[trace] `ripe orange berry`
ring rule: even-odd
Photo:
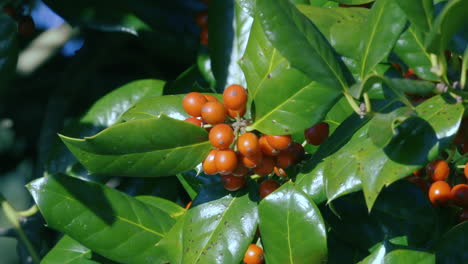
[[[206,28],[208,25],[208,12],[206,11],[200,11],[195,18],[195,21],[198,26],[202,28]]]
[[[464,170],[464,174],[466,179],[468,179],[468,161],[465,165]]]
[[[280,187],[280,184],[277,182],[273,180],[266,180],[262,182],[259,187],[260,196],[263,198],[264,198],[268,195],[273,192]]]
[[[246,105],[247,101],[247,94],[245,88],[239,85],[236,84],[228,86],[224,91],[223,94],[223,101],[226,108],[235,110],[236,109],[240,109]]]
[[[294,155],[295,154],[290,151],[282,151],[276,158],[276,166],[277,166],[284,169],[289,167],[295,163],[295,159]]]
[[[451,193],[452,201],[457,205],[464,208],[468,208],[468,184],[457,184],[459,185],[455,185],[451,190]]]
[[[305,138],[309,144],[316,145],[316,146],[321,144],[328,138],[329,134],[329,126],[326,122],[321,122],[305,130],[304,133]]]
[[[434,206],[445,205],[451,198],[451,189],[448,183],[444,181],[437,181],[431,184],[429,191],[429,198],[431,202]]]
[[[217,101],[217,102],[219,101],[215,96],[208,94],[203,94],[206,99],[208,102],[212,102]]]
[[[279,155],[280,151],[276,149],[275,149],[269,145],[266,139],[266,135],[262,135],[259,140],[259,146],[261,150],[262,153],[269,156],[275,156]]]
[[[237,145],[238,150],[242,155],[247,156],[251,156],[255,154],[259,151],[259,148],[258,137],[253,133],[248,132],[243,134],[238,138]]]
[[[217,149],[212,149],[214,150],[211,150],[205,159],[202,165],[203,169],[203,171],[207,174],[212,175],[218,173],[218,170],[216,166],[215,159],[216,155],[218,151]]]
[[[232,173],[232,175],[239,177],[241,176],[245,176],[249,173],[249,169],[243,165],[241,161],[238,161],[238,163],[237,167]]]
[[[450,173],[450,169],[448,164],[445,160],[439,159],[431,162],[427,165],[426,170],[427,175],[435,182],[436,181],[442,181],[447,179]]]
[[[219,149],[225,149],[229,148],[235,137],[232,129],[229,125],[225,124],[217,124],[210,130],[209,135],[209,140],[213,147],[215,147]]]
[[[208,28],[204,27],[200,33],[200,41],[203,45],[208,46],[208,39],[209,37],[208,32]]]
[[[219,173],[225,175],[229,174],[236,169],[238,162],[237,156],[235,152],[234,151],[230,149],[225,149],[227,150],[219,150],[216,154],[215,159],[216,169],[217,167]]]
[[[230,174],[228,175],[223,175],[221,179],[221,183],[223,184],[224,188],[230,191],[235,191],[240,189],[244,186],[246,182],[246,178],[244,177],[240,177]]]
[[[258,151],[257,153],[251,156],[246,156],[242,155],[241,158],[242,163],[248,168],[254,168],[261,164],[263,157],[263,156],[262,152]]]
[[[201,115],[204,121],[205,121],[210,124],[216,124],[224,122],[226,118],[226,110],[224,106],[221,102],[215,101],[213,102],[209,102],[205,103],[201,109]]]
[[[255,244],[250,244],[244,256],[243,261],[246,264],[259,264],[263,263],[264,256],[263,249],[259,247]]]
[[[290,146],[292,140],[290,135],[282,135],[278,136],[266,135],[266,139],[269,145],[275,149],[279,150],[283,150]]]
[[[260,165],[258,165],[255,169],[254,167],[254,172],[259,175],[267,175],[273,172],[274,167],[275,165],[274,158],[270,156],[264,156]]]
[[[206,103],[207,101],[205,97],[201,94],[197,92],[191,92],[184,96],[182,104],[184,109],[188,114],[192,116],[197,117],[201,116],[201,112],[202,108]]]
[[[191,123],[197,126],[202,127],[203,125],[202,121],[201,120],[196,118],[197,117],[191,117],[184,120],[185,121]]]
[[[234,118],[239,117],[239,118],[244,116],[246,112],[246,108],[245,106],[243,107],[242,108],[237,110],[227,109],[227,114],[232,118]]]

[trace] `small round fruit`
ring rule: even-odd
[[[196,118],[197,117],[191,117],[184,120],[185,121],[191,123],[199,127],[202,127],[203,125],[202,121],[201,120]]]
[[[237,146],[238,150],[242,155],[247,156],[251,156],[256,154],[259,150],[259,148],[258,137],[253,133],[247,132],[249,133],[245,133],[240,136],[239,137],[237,141]]]
[[[280,151],[276,149],[275,149],[269,145],[266,139],[266,135],[262,135],[259,140],[259,146],[261,150],[262,153],[269,156],[275,156],[279,155]]]
[[[203,95],[206,99],[208,102],[219,102],[219,101],[215,96],[208,94],[203,94]]]
[[[263,157],[262,151],[261,153],[260,151],[255,154],[251,156],[247,156],[241,155],[241,160],[242,162],[246,167],[251,169],[256,167],[261,164]]]
[[[242,162],[238,161],[238,164],[236,168],[231,174],[238,177],[245,176],[249,173],[249,169],[242,164]]]
[[[215,160],[215,164],[218,171],[218,173],[225,175],[229,174],[236,169],[238,162],[237,156],[235,152],[234,151],[230,149],[225,149],[227,150],[220,150],[216,153]]]
[[[223,94],[223,101],[226,108],[231,109],[240,109],[246,105],[247,101],[247,94],[245,88],[239,85],[236,84],[228,86],[224,91]]]
[[[275,149],[279,150],[283,150],[290,146],[291,142],[292,142],[291,137],[290,135],[280,135],[278,136],[266,135],[266,139],[269,145]]]
[[[208,32],[208,28],[204,27],[200,33],[200,41],[203,45],[208,46],[209,35]]]
[[[202,28],[206,28],[208,25],[208,12],[206,11],[201,11],[200,14],[199,12],[195,18],[195,21],[198,26]]]
[[[233,191],[239,190],[240,189],[245,185],[246,181],[246,177],[240,177],[229,174],[230,175],[223,175],[221,179],[221,182],[226,190]]]
[[[431,202],[434,206],[446,205],[451,198],[451,189],[448,183],[444,181],[437,181],[431,184],[429,191],[429,198]]]
[[[214,150],[211,150],[205,159],[202,165],[203,171],[207,174],[212,175],[218,173],[218,170],[215,163],[215,158],[218,151],[217,149],[212,149]]]
[[[465,165],[464,170],[464,175],[467,180],[468,178],[468,161]]]
[[[246,264],[259,264],[263,263],[264,257],[263,249],[259,247],[255,244],[250,244],[244,256],[243,261]]]
[[[232,129],[229,125],[225,124],[217,124],[210,130],[209,135],[209,140],[213,147],[220,149],[225,149],[229,148],[235,137]]]
[[[201,112],[202,108],[207,102],[206,98],[201,94],[197,92],[191,92],[184,96],[182,104],[185,111],[190,115],[194,117],[198,117],[201,116]]]
[[[453,203],[459,206],[464,208],[468,208],[468,184],[457,184],[459,185],[455,185],[451,190],[451,196]]]
[[[277,156],[276,157],[276,166],[277,166],[284,169],[289,167],[295,163],[295,157],[293,152],[289,151],[283,151]]]
[[[274,159],[273,157],[269,156],[264,156],[260,165],[258,165],[255,169],[254,167],[254,172],[259,175],[268,175],[273,172],[275,164]]]
[[[205,121],[210,124],[218,124],[224,122],[226,118],[226,110],[224,106],[221,102],[216,101],[214,102],[209,102],[205,103],[201,109],[201,115],[204,121]]]
[[[244,106],[243,108],[236,110],[237,109],[232,110],[234,109],[227,109],[227,114],[232,118],[234,118],[239,117],[239,118],[244,116],[246,112],[246,107]]]
[[[286,172],[281,168],[279,168],[275,166],[274,169],[275,174],[279,177],[288,177]]]
[[[302,161],[305,155],[305,151],[304,147],[300,144],[296,142],[292,142],[289,148],[288,147],[288,151],[292,152],[294,157],[294,163],[298,163],[298,162]]]
[[[321,144],[328,138],[329,134],[329,127],[328,123],[322,122],[319,123],[305,130],[304,133],[305,138],[307,141],[309,143],[317,146]]]
[[[259,187],[259,192],[261,197],[264,198],[268,195],[273,192],[280,187],[280,184],[277,182],[273,180],[266,180],[262,182]]]
[[[442,181],[447,179],[450,173],[450,169],[448,164],[445,160],[439,159],[431,162],[427,165],[426,170],[427,175],[435,182],[436,181]]]
[[[24,16],[20,18],[18,22],[18,33],[22,36],[27,37],[33,34],[35,30],[35,25],[34,21],[31,16]]]

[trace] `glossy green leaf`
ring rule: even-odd
[[[66,234],[94,252],[116,261],[128,263],[157,263],[141,257],[142,252],[151,248],[166,235],[175,222],[167,213],[153,206],[149,206],[145,203],[108,187],[59,174],[39,179],[32,182],[27,186],[46,221],[48,226]]]
[[[96,264],[99,262],[92,261],[91,258],[92,254],[91,250],[85,247],[65,234],[59,241],[47,254],[41,261],[41,264]]]
[[[82,137],[91,136],[108,127],[118,122],[123,114],[141,100],[148,97],[156,97],[162,95],[165,82],[159,80],[149,79],[144,79],[131,82],[116,89],[98,100],[88,111],[84,116],[79,119],[73,121],[67,125],[62,133],[74,137]],[[57,142],[52,149],[45,167],[48,174],[52,174],[69,171],[77,164],[76,159],[71,155],[69,151],[61,141],[57,139]]]
[[[377,113],[370,122],[369,125],[368,134],[373,143],[378,147],[382,148],[386,146],[391,140],[396,133],[396,128],[398,124],[415,115],[413,109],[406,107],[401,107],[389,113]]]
[[[0,15],[0,61],[1,59],[0,68],[0,96],[4,93],[6,89],[8,80],[12,77],[16,67],[17,58],[18,54],[17,41],[17,25],[15,21],[2,12]]]
[[[468,10],[468,2],[464,0],[452,0],[446,4],[441,12],[437,17],[429,34],[425,41],[425,45],[428,51],[435,54],[439,54],[441,52],[446,48],[450,41],[453,35],[463,28],[467,27],[466,13]]]
[[[292,183],[287,183],[273,193],[267,196],[259,205],[259,225],[267,263],[319,263],[327,259],[327,242],[325,226],[319,210],[314,203],[303,193],[295,188]]]
[[[462,62],[461,74],[460,81],[460,86],[463,90],[466,84],[466,80],[467,76],[463,73],[467,72],[468,68],[468,46],[465,50]]]
[[[422,264],[435,264],[436,262],[435,255],[427,252],[413,250],[405,249],[398,249],[392,251],[385,256],[385,260],[384,264],[397,264],[407,262],[407,263]]]
[[[209,3],[209,11],[209,51],[211,59],[212,70],[216,81],[216,86],[219,91],[223,91],[228,85],[235,84],[246,86],[246,80],[238,62],[244,53],[247,43],[251,26],[252,26],[253,19],[239,6],[235,0],[216,0]]]
[[[293,66],[307,74],[307,76],[311,78],[331,91],[341,91],[348,87],[342,71],[340,64],[335,55],[334,51],[315,25],[300,12],[287,0],[279,0],[273,2],[269,0],[258,0],[256,8],[257,14],[257,18],[260,22],[268,39],[272,44]]]
[[[369,3],[374,1],[372,0],[337,0],[335,1],[343,4],[352,5],[359,5]]]
[[[466,221],[460,224],[459,224],[454,227],[443,236],[432,248],[436,252],[437,263],[448,263],[452,264],[461,263],[468,263],[468,253],[466,250],[468,242],[467,240],[468,228],[468,222]]]
[[[236,0],[236,1],[241,8],[248,14],[252,17],[254,17],[255,13],[256,0]]]
[[[385,262],[385,255],[387,250],[386,249],[384,245],[381,245],[376,249],[367,257],[362,261],[357,264],[384,264]]]
[[[408,119],[398,127],[398,133],[386,148],[380,148],[374,145],[368,135],[369,124],[365,126],[355,133],[350,141],[338,152],[327,158],[325,170],[327,177],[327,183],[334,182],[332,190],[327,185],[327,196],[331,199],[330,193],[336,193],[336,188],[341,186],[341,182],[346,182],[349,178],[353,179],[358,175],[361,181],[369,211],[381,189],[395,181],[408,175],[436,157],[440,151],[449,145],[451,139],[457,130],[463,114],[463,107],[459,104],[448,102],[440,96],[435,96],[415,108],[419,118]]]
[[[211,195],[202,193],[206,191],[212,193],[221,194],[218,198],[201,204],[195,200],[192,208],[188,210],[186,215],[179,220],[175,228],[177,228],[168,244],[168,252],[171,264],[186,263],[239,263],[243,258],[244,254],[252,240],[258,220],[256,202],[252,201],[248,193],[244,192],[237,192],[226,195],[226,192],[221,185],[217,185],[217,191],[209,188],[202,192],[200,196]]]
[[[204,45],[200,45],[200,47],[198,51],[197,60],[196,62],[199,70],[201,74],[212,89],[215,89],[216,82],[213,74],[211,62],[211,59],[208,52],[208,48]]]
[[[403,11],[399,7],[394,0],[377,0],[373,6],[369,14],[367,26],[363,31],[361,37],[360,49],[361,55],[359,75],[362,78],[375,68],[377,64],[384,60],[388,55],[392,49],[395,43],[398,39],[406,23],[406,17]]]
[[[253,24],[249,41],[244,58],[241,63],[247,79],[249,95],[255,102],[255,113],[256,117],[249,129],[255,129],[267,134],[291,134],[299,132],[323,119],[326,114],[341,95],[340,91],[331,89],[313,81],[301,72],[293,67],[270,43],[263,32],[260,24],[257,19]]]
[[[401,58],[403,62],[413,69],[416,75],[423,79],[433,81],[438,81],[439,77],[431,72],[432,64],[431,65],[430,54],[426,50],[424,46],[424,36],[422,31],[412,26],[410,26],[400,37],[396,43],[394,49],[395,53]]]
[[[61,136],[62,140],[77,158],[91,173],[101,175],[113,175],[137,177],[149,177],[168,176],[192,169],[203,160],[210,150],[210,145],[207,139],[207,132],[203,129],[187,122],[172,119],[163,114],[158,117],[134,120],[115,125],[94,136],[83,139],[78,139]]]
[[[434,15],[433,0],[415,0],[411,1],[401,0],[396,0],[396,2],[400,7],[406,14],[409,20],[415,27],[419,28],[422,32],[427,32],[431,29]]]
[[[423,96],[429,96],[435,91],[436,87],[434,83],[427,81],[416,80],[396,78],[386,78],[385,80],[387,85],[391,87],[393,91],[400,91]]]
[[[168,200],[158,197],[154,196],[144,195],[145,196],[140,196],[134,197],[138,200],[146,204],[164,212],[168,215],[175,220],[176,220],[184,214],[185,214],[186,210],[177,204]]]

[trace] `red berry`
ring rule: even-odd
[[[216,169],[217,167],[219,173],[225,175],[229,174],[236,169],[238,162],[237,156],[235,152],[234,151],[230,149],[225,149],[227,150],[219,150],[216,154],[215,159]]]
[[[451,189],[448,183],[444,181],[436,181],[430,186],[429,193],[429,198],[431,202],[434,206],[446,205],[451,198]]]
[[[240,189],[244,186],[246,182],[246,178],[244,177],[240,177],[236,176],[229,174],[231,175],[223,175],[221,179],[222,185],[223,183],[224,188],[230,191],[235,191]]]
[[[234,118],[239,117],[239,118],[244,116],[246,112],[246,108],[244,105],[244,107],[238,110],[227,109],[227,114],[232,118]]]
[[[238,139],[237,144],[238,151],[243,155],[246,156],[250,156],[254,155],[259,151],[259,147],[258,138],[254,133],[245,133],[241,135]]]
[[[216,168],[215,158],[218,151],[217,149],[212,149],[214,150],[211,150],[205,159],[202,165],[203,169],[203,171],[207,174],[212,175],[217,173],[218,171],[217,166]]]
[[[243,165],[241,161],[239,159],[237,167],[232,173],[232,175],[240,177],[241,176],[245,176],[249,173],[249,169]]]
[[[321,122],[305,130],[304,133],[305,139],[311,144],[316,146],[321,144],[328,138],[329,134],[329,126],[326,122]]]
[[[468,184],[457,184],[459,185],[455,185],[451,190],[451,193],[452,201],[457,205],[464,208],[468,208]]]
[[[224,106],[221,102],[213,101],[215,102],[209,102],[205,103],[201,109],[201,115],[204,121],[205,121],[210,124],[216,124],[224,122],[226,118],[226,110]]]
[[[426,170],[427,175],[435,182],[436,181],[442,181],[447,179],[450,173],[450,169],[448,164],[445,160],[439,159],[433,161],[427,165]]]
[[[277,182],[273,180],[266,180],[262,182],[259,187],[260,196],[263,198],[264,198],[268,195],[273,192],[280,187],[280,184]]]
[[[275,165],[274,158],[270,156],[264,156],[260,165],[258,165],[255,169],[254,167],[254,172],[259,175],[268,175],[273,172],[274,167]]]
[[[283,150],[290,146],[292,140],[290,135],[282,135],[276,136],[270,135],[266,135],[266,139],[269,145],[275,149],[279,150]]]
[[[254,168],[261,164],[263,157],[262,151],[261,153],[260,151],[255,154],[251,156],[247,156],[241,155],[241,160],[244,165],[248,168]]]
[[[207,28],[203,28],[200,34],[200,41],[203,45],[208,46],[208,39],[209,35],[208,34],[208,30]]]
[[[225,124],[217,124],[210,130],[209,135],[209,140],[213,147],[215,147],[219,149],[225,149],[229,148],[235,137],[232,129],[229,125]]]
[[[223,101],[226,108],[234,110],[244,108],[247,102],[247,94],[244,87],[243,87],[239,85],[235,84],[229,86],[224,90],[223,95]]]
[[[215,102],[213,101],[219,102],[219,101],[215,96],[208,94],[203,94],[203,95],[206,99],[208,102]]]
[[[243,261],[246,264],[259,264],[263,263],[264,256],[263,249],[259,247],[255,244],[250,244],[244,256]]]
[[[264,135],[262,135],[259,140],[259,146],[263,154],[270,156],[275,156],[279,155],[280,151],[276,149],[275,149],[269,145],[266,139],[266,136]]]
[[[185,121],[191,123],[197,126],[202,127],[203,125],[202,121],[201,120],[194,117],[191,117],[184,120]]]
[[[191,92],[184,96],[183,101],[183,107],[186,112],[190,115],[196,117],[197,117],[201,116],[201,112],[202,108],[206,103],[207,101],[205,97],[201,94],[197,92]]]

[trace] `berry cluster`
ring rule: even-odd
[[[209,140],[213,148],[203,162],[202,166],[205,173],[212,175],[218,173],[222,175],[221,181],[226,189],[232,191],[238,190],[246,184],[246,177],[255,174],[261,177],[275,174],[280,177],[287,177],[285,169],[301,161],[305,152],[301,144],[293,142],[290,135],[268,135],[257,132],[247,132],[245,128],[250,124],[250,120],[244,118],[248,96],[244,87],[234,84],[224,90],[222,103],[213,96],[194,92],[187,94],[183,100],[183,107],[190,116],[186,121],[209,129]],[[260,185],[260,195],[264,197],[279,187],[279,182],[270,179],[262,181]],[[306,133],[307,135],[311,134],[323,133],[323,129],[311,129],[312,133]],[[323,140],[323,134],[319,140],[314,139],[315,144]]]
[[[18,32],[20,36],[26,37],[30,36],[34,33],[35,29],[35,25],[34,21],[31,16],[27,15],[19,15],[17,11],[14,7],[10,5],[7,5],[3,7],[3,12],[14,19],[18,22]]]
[[[201,28],[200,37],[200,41],[203,45],[208,46],[208,11],[206,10],[202,10],[204,11],[199,12],[195,18],[195,21],[197,25]],[[206,4],[210,3],[209,2],[208,0],[204,0],[206,1],[202,1]]]

